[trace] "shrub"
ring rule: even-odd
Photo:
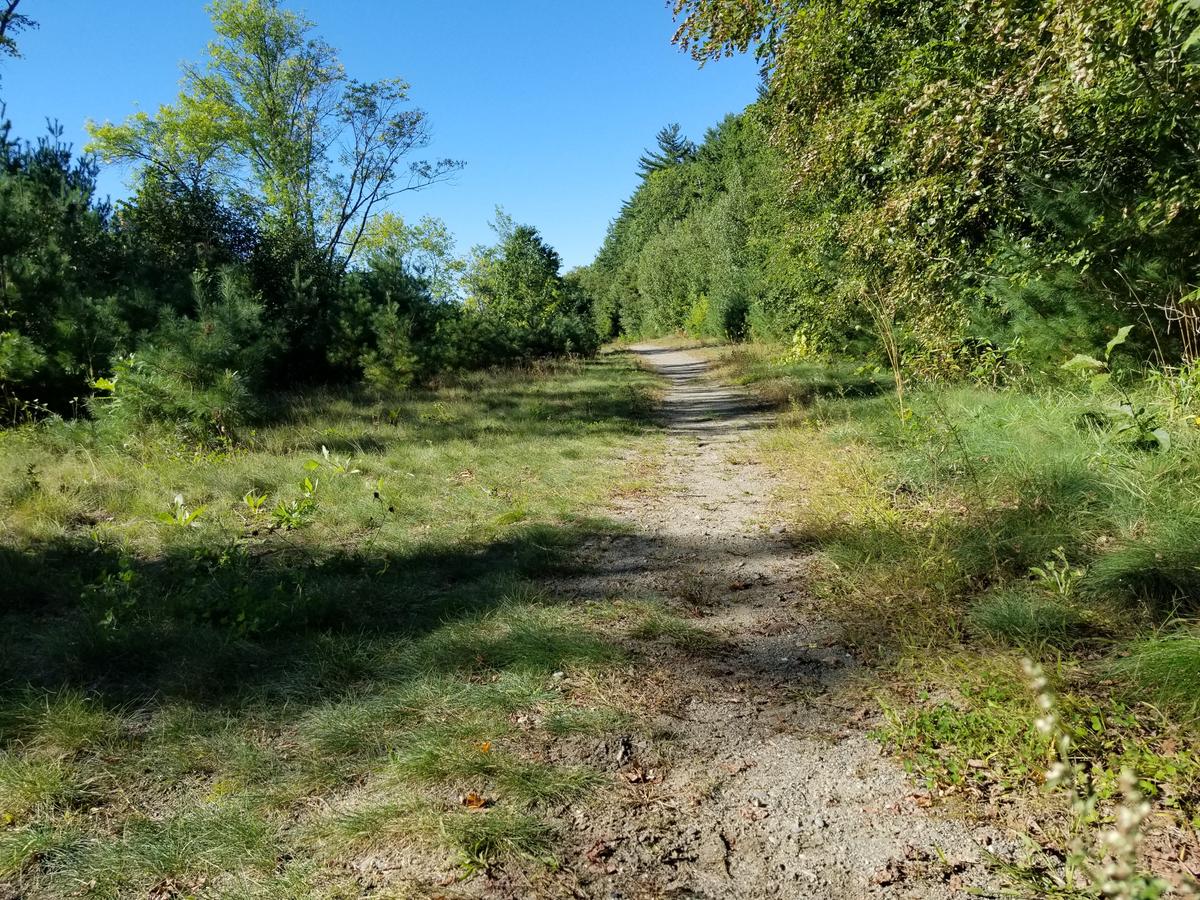
[[[185,439],[205,442],[232,437],[236,430],[251,420],[259,407],[255,390],[279,346],[272,332],[262,324],[262,303],[249,290],[244,278],[235,270],[227,267],[219,275],[215,292],[208,287],[206,278],[198,273],[194,280],[197,311],[195,318],[181,316],[167,319],[146,341],[144,350],[117,358],[112,379],[99,379],[95,385],[108,394],[95,405],[98,415],[124,429],[161,422],[176,428]]]

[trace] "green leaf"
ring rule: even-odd
[[[1105,355],[1106,360],[1110,358],[1111,354],[1116,347],[1123,344],[1134,327],[1133,325],[1127,325],[1120,328],[1112,340],[1110,340],[1106,346]]]
[[[1171,440],[1169,434],[1165,429],[1160,427],[1153,430],[1151,434],[1158,443],[1161,450],[1165,452],[1171,450]]]
[[[1091,370],[1100,371],[1106,368],[1106,364],[1086,354],[1077,354],[1061,366],[1061,368],[1074,371]]]
[[[1185,52],[1200,43],[1200,27],[1197,27],[1184,42],[1182,48]]]

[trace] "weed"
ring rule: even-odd
[[[258,493],[252,489],[244,494],[242,499],[245,506],[251,515],[255,517],[259,516],[262,512],[269,495],[265,493]]]
[[[1076,583],[1085,573],[1083,569],[1071,565],[1067,559],[1064,548],[1058,547],[1053,552],[1052,557],[1039,566],[1030,567],[1030,575],[1036,579],[1036,583],[1045,590],[1064,598],[1071,597]]]
[[[272,528],[287,531],[303,527],[309,523],[317,508],[316,495],[320,480],[306,477],[300,483],[301,496],[286,503],[281,500],[272,512]]]
[[[180,528],[197,527],[199,518],[204,514],[205,506],[201,505],[191,509],[186,508],[182,494],[176,494],[169,509],[157,516],[158,521]]]
[[[1143,404],[1139,403],[1119,380],[1113,380],[1111,370],[1111,358],[1114,350],[1125,343],[1134,326],[1127,325],[1120,328],[1117,333],[1106,345],[1103,360],[1084,354],[1078,353],[1063,365],[1063,369],[1084,373],[1093,391],[1100,391],[1109,386],[1114,387],[1120,401],[1109,405],[1106,410],[1108,421],[1117,435],[1131,440],[1134,446],[1140,449],[1155,448],[1169,451],[1171,444],[1169,432],[1159,424],[1158,418]]]
[[[1087,773],[1075,760],[1073,736],[1062,724],[1056,699],[1040,666],[1026,659],[1025,669],[1037,699],[1040,715],[1036,722],[1038,732],[1051,741],[1056,759],[1044,774],[1047,788],[1065,791],[1069,799],[1070,815],[1064,861],[1060,864],[1043,852],[1037,852],[1035,865],[1007,867],[1007,872],[1019,881],[1030,881],[1045,894],[1094,896],[1124,900],[1153,900],[1162,896],[1169,887],[1165,881],[1139,870],[1139,849],[1142,827],[1152,808],[1142,797],[1132,770],[1125,768],[1120,775],[1122,802],[1117,808],[1111,826],[1101,832],[1097,827],[1100,797]]]

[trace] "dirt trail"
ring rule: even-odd
[[[618,805],[568,821],[578,846],[564,874],[577,897],[651,897],[957,898],[990,880],[981,859],[983,849],[1005,850],[997,831],[968,825],[930,808],[915,785],[868,735],[876,714],[855,679],[859,673],[829,624],[821,621],[805,591],[806,557],[770,512],[771,476],[755,458],[755,431],[770,419],[747,396],[711,381],[705,361],[687,352],[646,345],[632,348],[670,383],[661,412],[669,437],[661,488],[653,497],[624,500],[611,513],[632,526],[631,533],[598,542],[588,550],[589,574],[562,586],[580,595],[595,597],[664,597],[716,642],[701,650],[682,641],[662,658],[646,661],[647,689],[661,711],[651,739],[626,739],[597,752],[632,782]]]

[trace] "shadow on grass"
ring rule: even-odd
[[[34,553],[0,549],[0,574],[8,598],[0,619],[7,649],[0,661],[0,683],[19,690],[27,686],[56,690],[65,686],[100,693],[117,704],[152,697],[178,697],[194,703],[229,705],[256,700],[302,700],[331,694],[376,677],[388,677],[389,661],[376,655],[334,652],[339,639],[417,638],[454,620],[480,616],[510,600],[515,586],[561,568],[567,551],[586,536],[579,527],[529,527],[488,544],[452,547],[419,547],[403,555],[340,554],[316,559],[281,542],[256,553],[232,547],[177,549],[153,560],[135,559],[80,541],[62,542]],[[518,657],[540,667],[557,667],[600,651],[586,642],[548,641],[543,634],[524,647],[480,641],[422,665],[429,670],[485,670],[504,667]]]
[[[877,397],[894,389],[894,384],[890,373],[871,371],[846,363],[827,363],[797,362],[793,363],[769,362],[748,355],[740,356],[735,353],[729,361],[733,377],[740,383],[751,387],[769,407],[776,409],[808,405],[821,400],[840,399],[851,400]]]
[[[592,433],[618,436],[640,433],[650,421],[653,406],[648,392],[649,379],[618,382],[601,362],[585,361],[574,364],[574,375],[594,382],[580,385],[577,379],[539,380],[536,374],[507,371],[486,382],[469,379],[435,390],[413,390],[400,397],[380,399],[358,389],[299,397],[265,425],[268,433],[272,427],[292,428],[316,421],[337,423],[313,437],[307,446],[316,451],[324,444],[331,452],[386,453],[402,443],[466,441],[502,438],[552,439],[577,435],[582,427]]]
[[[864,647],[896,649],[920,641],[950,638],[966,613],[968,620],[978,604],[1003,605],[996,595],[1016,592],[1026,613],[1035,605],[1051,620],[1063,615],[1061,607],[1026,600],[1064,600],[1082,618],[1070,628],[1051,622],[1041,623],[1079,640],[1125,638],[1133,627],[1155,627],[1200,611],[1200,548],[1191,531],[1144,527],[1118,538],[1096,539],[1120,531],[1105,503],[1100,481],[1081,472],[1032,471],[1014,485],[1011,501],[940,510],[934,518],[918,496],[911,522],[835,521],[792,533],[795,545],[822,552],[834,566],[839,615],[855,634],[853,640]],[[1069,587],[1055,586],[1054,575],[1068,565],[1072,565]],[[1021,638],[1020,631],[1037,631],[1017,623],[1006,637]]]
[[[281,543],[252,554],[229,548],[174,550],[154,560],[131,559],[81,542],[62,543],[34,554],[0,550],[0,579],[9,586],[7,606],[0,614],[7,652],[0,659],[0,705],[28,703],[28,692],[83,692],[114,708],[177,703],[216,710],[277,709],[292,720],[308,709],[345,697],[398,688],[434,675],[485,681],[503,672],[549,673],[621,660],[624,626],[611,634],[568,617],[574,604],[610,602],[608,580],[620,571],[609,557],[588,565],[575,550],[587,540],[619,548],[633,562],[628,569],[665,583],[679,583],[698,559],[716,559],[728,549],[720,540],[680,540],[642,533],[620,533],[600,522],[585,520],[557,526],[530,525],[489,543],[416,548],[406,554],[336,555],[316,560]],[[804,635],[792,635],[796,646],[780,654],[794,661],[785,672],[774,658],[758,672],[750,641],[742,648],[740,635],[727,635],[718,651],[713,640],[651,604],[648,614],[634,613],[628,638],[667,641],[678,655],[677,664],[705,668],[716,655],[740,658],[743,677],[807,680]],[[764,534],[740,541],[738,559],[794,553],[786,537]],[[553,577],[560,593],[540,592],[537,581]],[[722,602],[737,605],[745,596],[726,590]]]

